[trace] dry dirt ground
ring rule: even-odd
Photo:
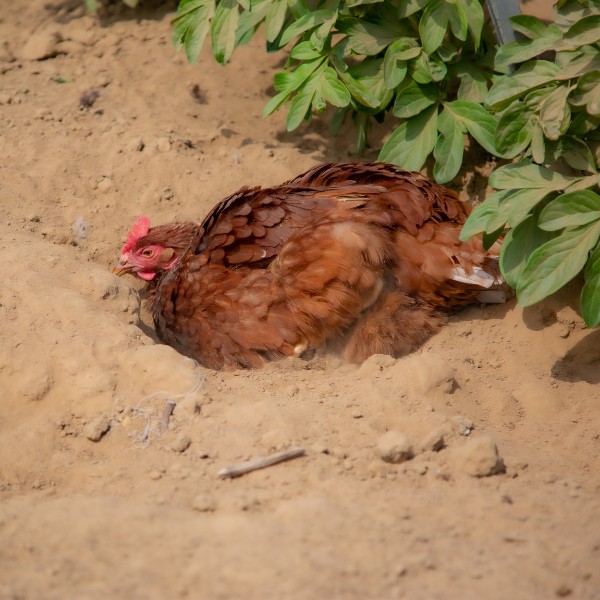
[[[277,184],[324,160],[354,160],[351,130],[332,142],[327,133],[329,114],[288,135],[282,114],[260,119],[280,56],[265,54],[260,35],[222,69],[206,51],[193,68],[169,46],[173,4],[110,13],[98,20],[86,15],[76,1],[14,0],[0,6],[0,343],[0,599],[86,599],[415,599],[598,598],[600,594],[600,332],[584,330],[576,302],[578,283],[542,304],[523,311],[512,301],[502,306],[469,308],[450,318],[449,325],[413,356],[396,361],[377,356],[358,368],[326,354],[281,362],[259,372],[217,373],[191,367],[174,350],[158,343],[134,282],[111,275],[127,226],[142,213],[154,223],[201,218],[214,203],[243,185]],[[216,477],[222,467],[292,447],[304,446],[306,456],[232,480]],[[491,164],[482,159],[453,182],[465,197],[482,200]],[[403,432],[413,449],[413,458],[398,465],[383,462],[378,444],[388,431]],[[158,423],[165,398],[182,393],[165,436]],[[388,129],[375,130],[372,149],[363,158],[374,158]],[[104,416],[110,428],[97,443],[88,439]],[[57,55],[37,61],[39,52]]]

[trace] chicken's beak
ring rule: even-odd
[[[117,264],[113,269],[112,273],[118,276],[122,276],[127,273],[131,271],[134,266],[128,263],[127,258],[122,257]]]

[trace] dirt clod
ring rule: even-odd
[[[392,430],[388,432],[378,440],[378,449],[381,457],[385,462],[394,463],[401,463],[411,458],[412,454],[412,447],[407,437],[401,432]]]
[[[495,442],[488,436],[482,435],[477,437],[469,439],[463,448],[460,449],[459,456],[459,464],[462,471],[474,477],[483,477],[503,472],[505,468],[503,460],[499,455]]]
[[[176,440],[171,444],[171,449],[176,452],[183,452],[190,446],[191,442],[191,438],[186,434],[180,434]]]
[[[84,430],[84,434],[90,441],[97,442],[101,439],[104,434],[109,430],[110,424],[108,419],[104,416],[99,416],[87,425]]]

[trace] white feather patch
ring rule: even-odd
[[[464,283],[471,283],[485,288],[489,288],[496,283],[495,279],[480,267],[473,267],[473,272],[468,275],[462,267],[455,267],[454,272],[453,280]]]

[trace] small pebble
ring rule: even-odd
[[[358,410],[354,410],[352,413],[352,417],[356,419],[362,418],[363,417],[362,413]]]
[[[186,450],[191,444],[191,440],[189,436],[185,434],[181,434],[175,441],[171,446],[171,450],[178,452],[182,452]]]
[[[412,447],[407,437],[403,434],[401,432],[392,430],[381,437],[378,443],[378,448],[381,458],[385,461],[391,463],[401,463],[412,457]]]
[[[114,182],[109,178],[103,178],[98,184],[97,188],[99,192],[106,194],[111,192],[115,190]]]
[[[348,460],[345,460],[343,464],[345,470],[349,471],[353,469],[353,465],[352,461]]]
[[[150,479],[155,480],[159,480],[162,476],[162,474],[157,470],[153,470],[149,472],[149,475]]]
[[[103,434],[107,432],[110,426],[108,419],[104,416],[100,416],[87,425],[84,429],[84,435],[91,441],[98,442],[102,438]]]
[[[338,446],[337,446],[332,449],[332,453],[336,458],[343,459],[347,458],[348,455],[346,451],[342,448]]]
[[[32,214],[27,217],[28,221],[33,222],[38,222],[40,221],[40,217],[36,214]]]
[[[480,436],[469,440],[465,445],[458,453],[461,470],[466,473],[474,477],[482,477],[504,472],[505,468],[504,462],[498,454],[498,452],[495,442],[488,436]]]
[[[564,597],[568,596],[572,593],[572,589],[567,584],[563,583],[558,587],[555,591],[556,596],[560,597]]]
[[[207,494],[200,494],[195,497],[192,504],[192,508],[198,511],[203,512],[211,512],[216,510],[217,506],[216,500],[211,495]]]
[[[473,428],[474,424],[472,420],[466,417],[461,416],[457,416],[450,419],[450,423],[454,431],[460,434],[458,435],[468,436]]]
[[[171,143],[168,137],[162,137],[157,140],[157,147],[160,152],[163,153],[169,152],[171,148]]]

